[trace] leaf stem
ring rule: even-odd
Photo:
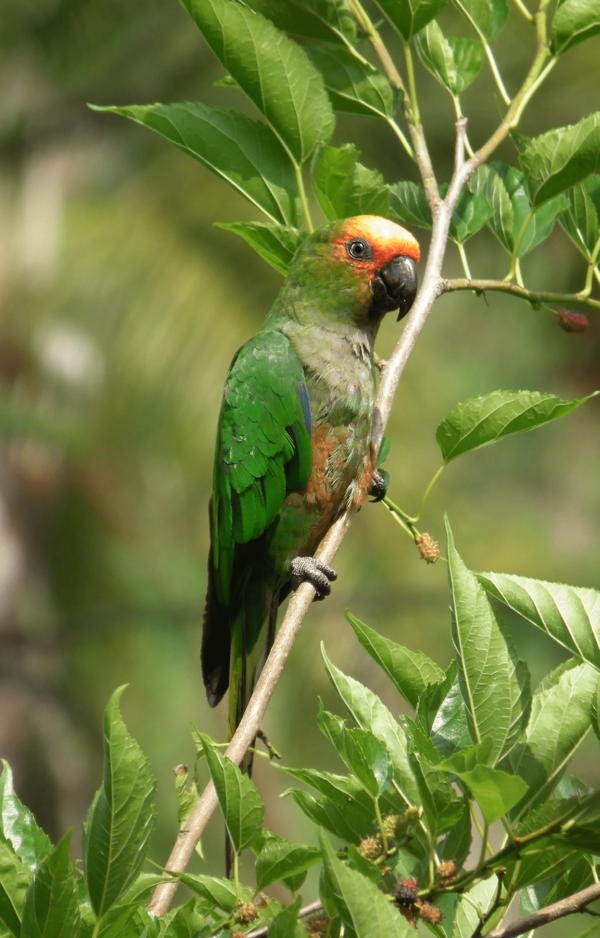
[[[416,128],[421,125],[420,116],[417,98],[413,61],[409,43],[403,39],[403,49],[405,60],[407,76],[408,89],[412,115],[412,122]]]
[[[511,257],[510,269],[506,279],[509,282],[515,279],[518,260],[518,253],[527,228],[533,218],[535,210],[531,206],[522,224],[515,241]]]
[[[398,138],[401,144],[412,161],[416,161],[415,153],[410,143],[405,136],[401,129],[393,118],[387,118],[387,122]]]
[[[489,845],[488,840],[489,826],[487,822],[484,822],[484,826],[482,836],[482,842],[480,855],[477,867],[478,871],[482,869],[485,863],[486,855]]]
[[[422,497],[418,512],[415,518],[411,519],[414,523],[418,523],[422,516],[428,497],[430,493],[445,467],[443,463],[437,470],[428,484]]]
[[[385,833],[383,822],[381,815],[377,797],[373,797],[373,801],[376,819],[381,838],[382,846],[382,855],[387,858],[389,847],[387,837]]]
[[[468,20],[475,31],[484,48],[495,82],[502,99],[508,108],[511,104],[511,100],[506,90],[492,51],[484,35],[475,21],[461,2],[457,0],[458,7]]]
[[[240,902],[239,881],[239,855],[237,851],[233,849],[233,874],[235,890],[236,898],[236,902]]]
[[[463,244],[457,242],[457,246],[459,254],[465,275],[469,279],[471,279],[471,274],[465,250]]]
[[[593,281],[594,272],[600,251],[600,237],[596,242],[589,261],[584,288],[581,292],[581,296],[588,297],[591,292]]]
[[[553,56],[537,78],[531,85],[523,97],[516,111],[510,127],[517,127],[523,112],[529,101],[543,82],[549,73],[555,66],[557,59]]]
[[[405,513],[386,498],[381,501],[394,519],[405,532],[413,542],[420,536],[414,527],[412,521],[409,520]]]
[[[526,7],[522,1],[523,0],[514,0],[515,4],[517,8],[522,14],[526,20],[532,24],[534,24],[534,17]]]
[[[303,214],[307,230],[310,234],[315,230],[312,222],[303,180],[301,166],[294,161],[294,167]]]

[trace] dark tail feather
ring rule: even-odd
[[[279,600],[277,591],[271,595],[268,612],[266,642],[260,663],[256,663],[252,669],[246,653],[246,628],[245,617],[242,627],[242,658],[243,664],[240,679],[240,691],[236,704],[236,729],[240,723],[247,705],[252,694],[257,680],[270,652],[275,638]],[[227,831],[225,831],[225,855],[226,877],[230,877],[233,866],[233,848]],[[240,769],[251,778],[254,753],[247,752],[240,764]],[[256,739],[252,741],[251,747],[254,748]],[[249,666],[252,673],[248,674]]]

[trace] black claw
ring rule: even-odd
[[[371,485],[368,492],[369,495],[373,496],[371,500],[373,502],[379,502],[383,500],[387,493],[387,483],[385,477],[380,471],[376,470],[373,475]]]
[[[292,574],[291,581],[292,589],[296,590],[303,582],[308,582],[316,589],[315,601],[322,601],[331,591],[331,582],[337,579],[337,572],[323,562],[311,557],[297,557],[292,560]]]

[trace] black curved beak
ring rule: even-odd
[[[398,320],[404,317],[412,307],[418,288],[418,282],[416,264],[413,258],[396,254],[390,261],[377,271],[372,281],[373,299],[373,310],[380,314],[398,309]]]

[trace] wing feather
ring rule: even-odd
[[[220,603],[228,606],[232,592],[232,578],[236,548],[260,537],[275,520],[288,491],[301,488],[308,482],[312,466],[312,450],[310,432],[310,412],[303,368],[287,337],[276,331],[265,331],[258,334],[241,348],[233,360],[225,386],[217,436],[211,520],[212,550],[217,595]]]

